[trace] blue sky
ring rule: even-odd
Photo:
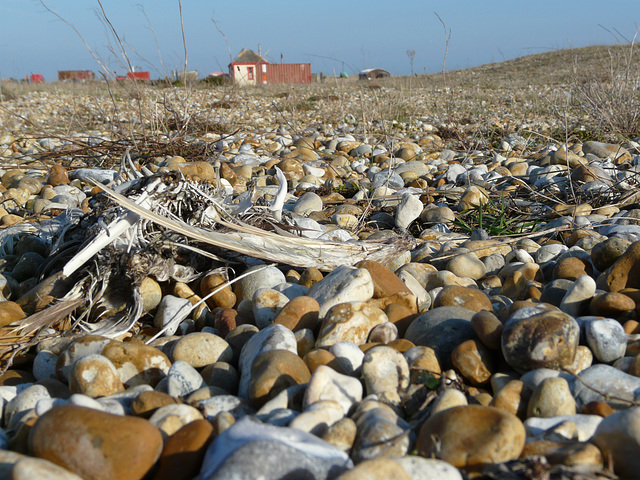
[[[282,55],[286,63],[310,62],[313,72],[330,75],[344,70],[351,74],[363,68],[383,67],[395,75],[410,74],[409,50],[415,50],[413,67],[416,74],[441,71],[445,48],[444,29],[434,12],[443,20],[451,34],[446,63],[447,69],[463,68],[556,49],[615,43],[617,38],[608,31],[618,30],[622,38],[632,39],[640,22],[640,2],[636,0],[507,1],[487,0],[434,1],[330,0],[310,2],[306,0],[236,1],[182,0],[189,69],[197,69],[202,77],[212,71],[227,70],[230,55],[225,40],[212,21],[213,17],[226,37],[234,58],[243,48],[262,49],[263,55],[272,62],[279,62]],[[42,73],[47,80],[56,80],[57,70],[89,69],[99,73],[100,67],[73,29],[50,13],[36,0],[0,0],[0,77],[21,78],[30,73]],[[151,71],[155,79],[165,70],[183,69],[184,57],[177,0],[102,0],[108,18],[125,44],[132,64]],[[106,24],[97,14],[99,6],[96,0],[44,0],[46,4],[77,29],[90,47],[112,71],[125,72],[118,47],[107,33]]]

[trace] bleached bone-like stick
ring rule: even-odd
[[[62,271],[63,277],[68,277],[72,274],[105,247],[113,242],[130,228],[136,224],[140,219],[140,215],[128,209],[126,212],[112,222],[104,229],[66,264]],[[135,203],[149,209],[151,204],[148,198],[148,193],[154,190],[158,182],[151,182],[145,189]]]
[[[275,219],[279,222],[281,221],[282,211],[286,197],[287,193],[288,186],[286,177],[280,169],[275,165],[276,177],[279,183],[278,191],[272,205],[269,206],[269,210],[273,212]]]

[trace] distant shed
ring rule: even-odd
[[[311,84],[311,67],[309,63],[295,64],[289,64],[285,63],[275,64],[270,63],[260,55],[249,49],[244,49],[240,53],[229,65],[229,73],[234,82],[243,85],[293,84]]]
[[[383,78],[390,77],[390,72],[383,69],[375,68],[377,69],[366,69],[359,72],[359,80],[365,80],[378,79]]]
[[[78,82],[95,80],[95,75],[93,71],[87,70],[69,70],[67,71],[58,71],[58,81],[74,81]]]
[[[150,72],[148,71],[136,71],[134,72],[128,72],[127,74],[127,78],[129,79],[142,80],[150,80]]]

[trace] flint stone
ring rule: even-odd
[[[626,479],[640,479],[638,468],[638,452],[640,448],[640,407],[635,407],[610,415],[602,420],[594,434],[592,440],[602,451],[604,456],[610,456],[616,473]]]
[[[563,415],[545,418],[539,417],[531,417],[525,420],[524,424],[528,437],[534,437],[554,428],[565,422],[572,422],[577,428],[577,432],[578,436],[577,440],[583,442],[591,439],[604,417],[597,415],[575,414],[571,415]]]
[[[587,320],[583,325],[586,341],[594,356],[598,360],[602,363],[612,363],[620,358],[624,357],[627,346],[627,338],[624,329],[620,323],[616,320],[608,318],[600,319]]]
[[[242,348],[239,361],[240,379],[238,394],[242,399],[248,399],[250,379],[251,375],[251,366],[256,357],[262,353],[272,350],[287,350],[297,355],[297,344],[294,333],[284,326],[277,324],[272,324],[251,337]]]
[[[605,402],[610,404],[612,408],[619,409],[628,408],[630,402],[637,400],[640,396],[640,378],[633,376],[606,364],[596,364],[580,372],[578,376],[581,381],[577,381],[573,384],[572,393],[579,407],[582,407],[587,404],[594,401]],[[597,392],[605,392],[608,396],[608,398],[603,395]]]
[[[470,320],[476,312],[460,307],[437,307],[417,317],[407,328],[404,338],[419,346],[426,346],[432,348],[435,352],[444,369],[452,367],[451,355],[453,351],[459,344],[471,339],[475,336]]]
[[[328,480],[353,467],[353,463],[345,452],[309,433],[294,429],[261,424],[246,416],[216,437],[207,450],[200,473],[196,480],[243,480],[256,477],[256,472],[260,472],[263,480],[272,480],[293,477],[294,472],[304,472],[310,480]]]
[[[369,272],[365,269],[361,269],[344,265],[337,268],[318,282],[312,285],[307,295],[316,299],[320,306],[319,314],[320,318],[324,317],[330,308],[340,303],[355,301],[367,301],[373,297],[374,289],[373,281]]]

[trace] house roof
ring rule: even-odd
[[[270,63],[259,55],[250,49],[243,49],[237,56],[233,61],[233,63]]]

